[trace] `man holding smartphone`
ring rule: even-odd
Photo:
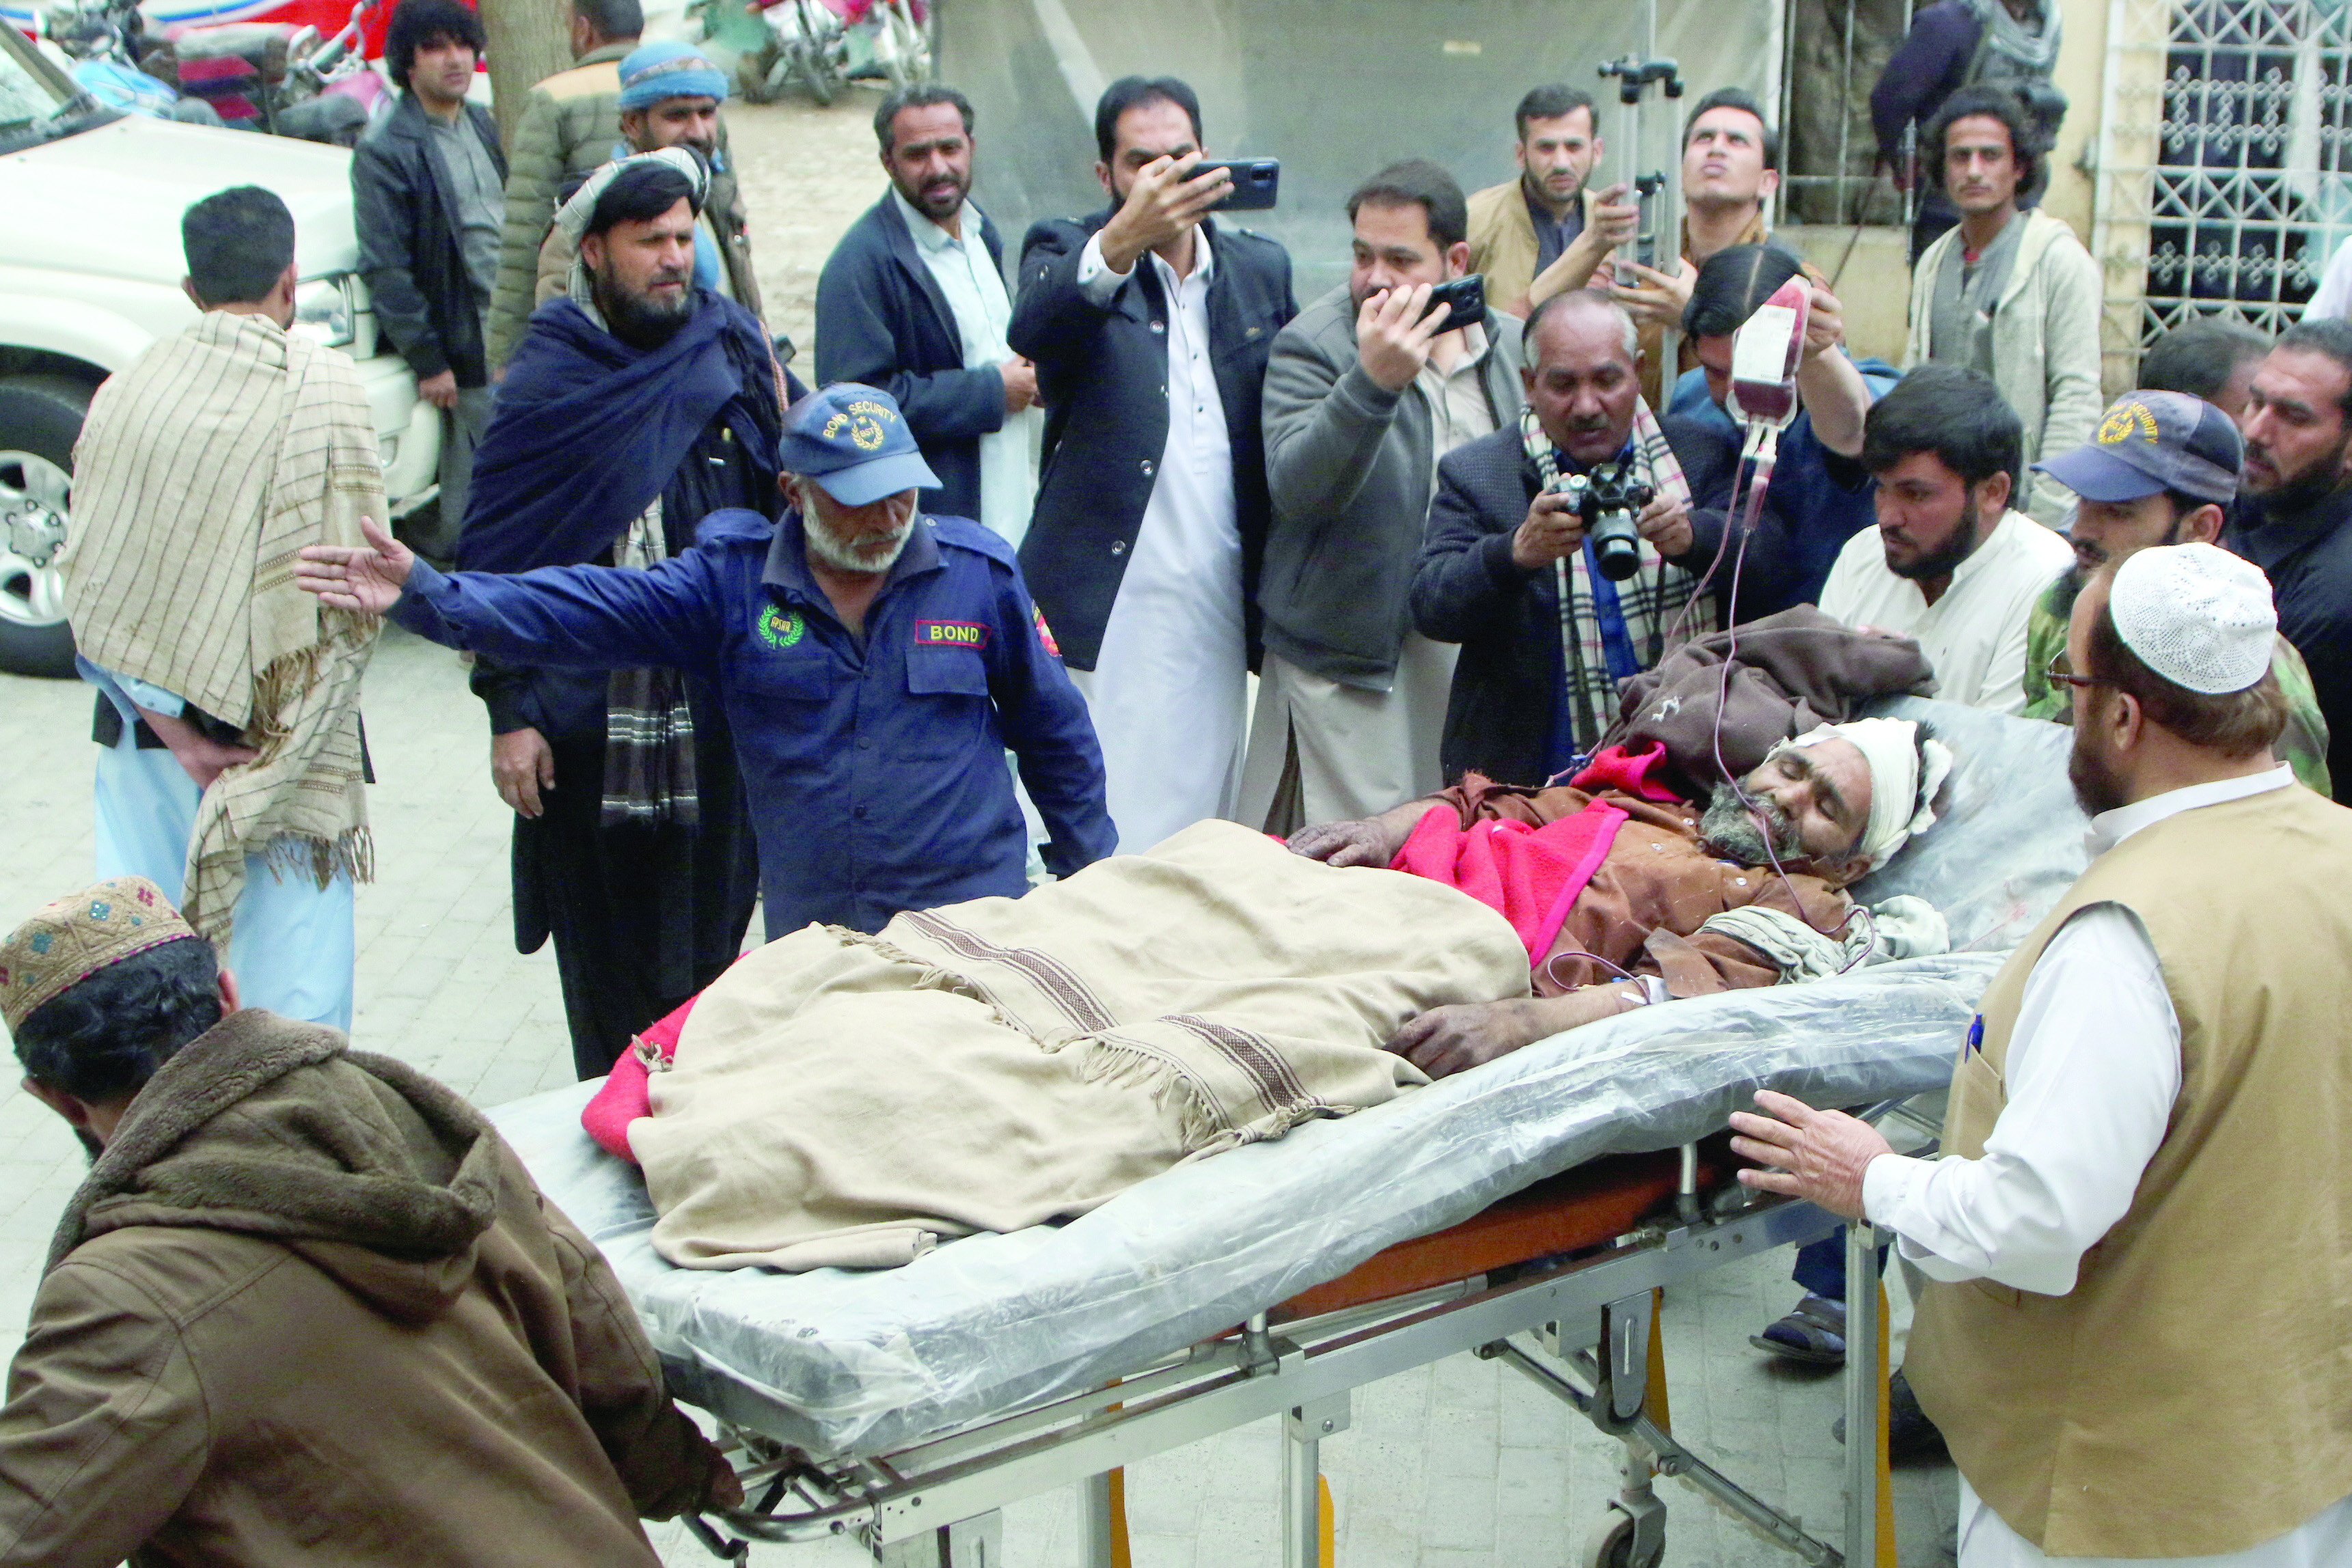
[[[1500,311],[1524,319],[1535,304],[1562,291],[1588,287],[1614,247],[1635,237],[1640,210],[1622,183],[1595,192],[1588,183],[1604,152],[1592,95],[1558,82],[1530,89],[1515,110],[1517,179],[1471,193],[1467,200],[1469,269],[1485,277],[1488,298]]]
[[[1272,516],[1260,593],[1265,651],[1242,790],[1242,821],[1285,836],[1307,823],[1363,817],[1440,788],[1439,747],[1457,648],[1413,630],[1407,601],[1439,458],[1516,418],[1522,405],[1517,322],[1496,317],[1480,298],[1457,311],[1442,296],[1470,283],[1466,202],[1455,180],[1436,163],[1417,160],[1395,164],[1367,180],[1349,200],[1353,259],[1349,279],[1307,307],[1276,339],[1265,382],[1264,423]]]
[[[1234,815],[1241,768],[1247,670],[1255,661],[1255,598],[1269,511],[1258,411],[1268,352],[1278,331],[1296,313],[1288,255],[1274,241],[1208,216],[1233,190],[1228,170],[1199,170],[1204,154],[1197,98],[1181,80],[1125,77],[1105,90],[1096,113],[1099,179],[1109,204],[1088,218],[1043,220],[1025,236],[1009,344],[1034,361],[1046,417],[1038,500],[1020,554],[1024,572],[1094,717],[1122,849],[1145,849],[1197,821]]]

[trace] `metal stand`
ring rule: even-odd
[[[1659,171],[1640,172],[1645,146],[1642,140],[1642,99],[1654,84],[1669,103],[1683,97],[1684,88],[1675,59],[1627,55],[1599,66],[1600,76],[1617,78],[1621,109],[1622,175],[1642,209],[1634,246],[1634,258],[1643,266],[1672,274],[1681,260],[1681,215],[1679,197],[1680,145],[1675,145]],[[1670,327],[1661,341],[1661,392],[1672,385],[1679,333]],[[1661,244],[1661,210],[1671,238]]]
[[[1323,1554],[1319,1445],[1322,1439],[1348,1429],[1351,1423],[1351,1395],[1345,1391],[1327,1398],[1289,1409],[1285,1418],[1284,1467],[1282,1494],[1283,1568],[1330,1568]]]
[[[1859,1222],[1848,1226],[1846,1247],[1846,1553],[1848,1563],[1863,1568],[1894,1563],[1891,1521],[1882,1490],[1886,1469],[1885,1416],[1888,1375],[1885,1315],[1877,1254],[1879,1239],[1874,1227]]]

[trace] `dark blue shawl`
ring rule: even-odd
[[[747,309],[707,290],[697,289],[697,310],[665,345],[649,352],[631,346],[602,328],[568,297],[538,308],[498,391],[494,415],[477,454],[457,562],[464,570],[506,572],[587,562],[606,549],[667,486],[704,431],[731,402],[741,405],[733,427],[757,462],[772,467],[781,423],[774,363],[761,324]]]

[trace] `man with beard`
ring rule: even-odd
[[[2022,458],[2022,426],[1990,377],[1970,368],[1929,364],[1912,371],[1873,407],[1865,419],[1862,465],[1875,479],[1876,529],[1856,534],[1840,552],[1821,595],[1822,612],[1852,626],[1914,636],[1929,656],[1942,699],[2010,714],[2021,712],[2027,625],[2034,602],[2072,558],[2064,539],[2007,506]]]
[[[2076,597],[2091,575],[2144,548],[2217,541],[2238,488],[2243,443],[2223,411],[2182,391],[2140,391],[2121,399],[2106,412],[2094,442],[2037,465],[2074,489],[2079,500],[2069,535],[2076,560],[2038,601],[2029,624],[2023,717],[2072,722],[2063,684],[2050,682],[2046,673],[2064,651],[2067,626]],[[2288,705],[2289,719],[2273,749],[2306,787],[2325,796],[2331,793],[2326,757],[2328,729],[2301,655],[2283,635],[2273,644],[2273,673]]]
[[[784,396],[761,327],[746,309],[689,282],[703,170],[694,153],[675,148],[606,165],[564,205],[558,223],[577,246],[571,297],[536,311],[510,365],[479,458],[458,563],[468,571],[519,573],[551,565],[636,571],[689,549],[703,518],[731,508],[770,509]],[[634,1035],[714,977],[737,956],[758,892],[738,766],[724,716],[708,685],[666,667],[583,671],[481,656],[470,680],[489,711],[493,782],[514,812],[513,897],[517,949],[533,953],[552,936],[578,1073],[602,1075]]]
[[[1045,865],[1066,876],[1113,850],[1098,745],[1045,620],[1031,601],[1009,545],[973,521],[920,516],[916,493],[939,483],[887,392],[846,382],[807,396],[788,411],[780,447],[781,487],[792,509],[775,525],[759,511],[726,510],[705,519],[696,547],[639,572],[571,564],[510,576],[438,572],[369,524],[370,548],[306,551],[299,580],[331,607],[390,613],[417,634],[510,662],[601,669],[664,664],[709,684],[734,737],[758,846],[762,899],[771,939],[815,921],[873,933],[898,912],[1025,891],[1026,834],[1003,753],[1017,754],[1020,779],[1051,833]]]
[[[694,233],[693,284],[737,302],[758,317],[763,305],[750,250],[748,221],[719,111],[728,91],[726,75],[689,45],[668,40],[643,46],[620,61],[618,96],[620,140],[610,146],[609,161],[672,147],[690,148],[707,168],[708,187]],[[533,306],[563,295],[568,287],[578,237],[560,223],[547,233],[540,248]],[[561,188],[566,201],[577,192],[577,182]]]
[[[1293,852],[1332,864],[1423,869],[1420,846],[1474,832],[1481,821],[1522,824],[1543,832],[1591,826],[1605,849],[1583,841],[1580,851],[1601,856],[1532,971],[1533,998],[1440,1007],[1410,1021],[1389,1044],[1434,1078],[1463,1071],[1571,1028],[1658,1000],[1791,981],[1843,967],[1840,957],[1854,903],[1843,889],[1883,863],[1936,821],[1935,799],[1952,761],[1948,748],[1915,720],[1868,718],[1819,727],[1778,745],[1739,781],[1717,784],[1705,805],[1675,800],[1614,751],[1567,783],[1533,788],[1497,784],[1473,771],[1451,788],[1368,819],[1310,826],[1289,839]]]
[[[1743,1180],[1895,1231],[1901,1256],[1927,1276],[1906,1359],[1908,1376],[1961,1471],[1957,1545],[1960,1568],[2193,1558],[2201,1566],[2342,1563],[2352,1551],[2352,1378],[2341,1353],[2352,1329],[2352,1249],[2333,1219],[2352,1186],[2352,1065],[2340,1022],[2352,1009],[2352,816],[2298,785],[2269,749],[2285,717],[2271,666],[2277,621],[2260,570],[2210,545],[2147,548],[2091,579],[2074,603],[2062,680],[2074,704],[2073,782],[2091,821],[2092,864],[1987,988],[1959,1051],[1938,1160],[1900,1157],[1864,1123],[1769,1092],[1733,1121]]]
[[[970,198],[975,145],[972,106],[960,91],[939,83],[917,83],[890,92],[873,120],[890,190],[847,230],[824,265],[816,295],[816,371],[821,382],[854,382],[883,387],[896,398],[942,487],[921,497],[926,509],[981,521],[1017,547],[1027,528],[1034,494],[1035,368],[1005,341],[1013,308],[1003,277],[1003,248],[995,225]]]
[[[2247,444],[2239,497],[2221,542],[2265,570],[2275,591],[2280,632],[2302,653],[2329,734],[2328,768],[2340,800],[2352,791],[2352,755],[2344,750],[2352,729],[2352,322],[2306,319],[2284,332],[2253,377],[2241,428]]]

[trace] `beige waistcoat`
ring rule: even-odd
[[[2054,1298],[1980,1281],[1931,1286],[1921,1301],[1906,1370],[1965,1477],[2011,1527],[2052,1556],[2176,1557],[2242,1551],[2299,1526],[2352,1491],[2352,814],[2298,786],[2183,812],[2141,831],[2097,860],[1997,976],[1981,1002],[1981,1051],[1962,1052],[1944,1140],[1948,1154],[1977,1158],[2005,1100],[2001,1071],[2028,975],[2042,948],[2073,912],[2105,902],[2132,909],[2152,939],[2181,1029],[2182,1084],[2168,1128],[2125,1217],[2084,1256],[2074,1290]]]

